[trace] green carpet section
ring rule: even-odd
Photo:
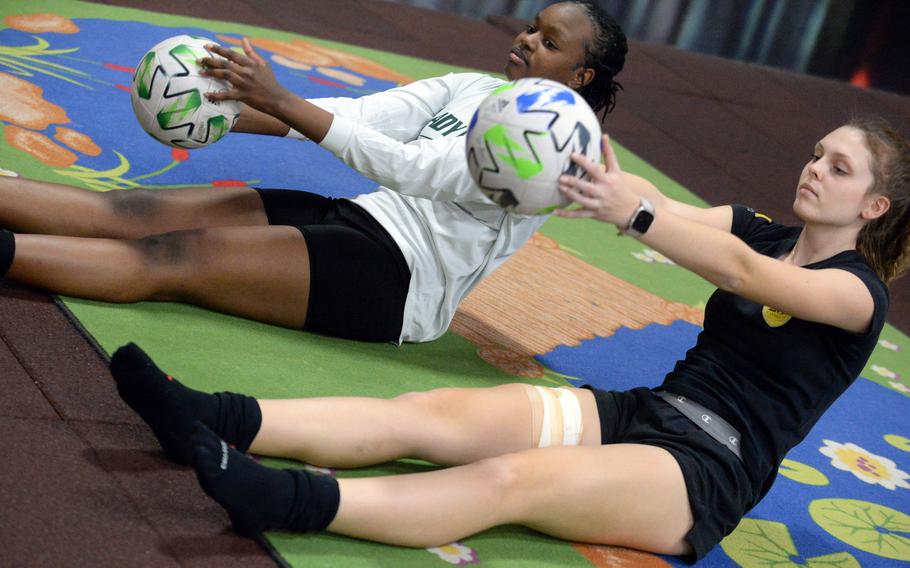
[[[139,344],[166,370],[192,386],[208,390],[235,390],[269,398],[363,394],[385,398],[409,391],[451,386],[481,387],[498,385],[515,379],[483,361],[475,355],[476,346],[451,332],[435,342],[399,346],[349,341],[281,328],[185,305],[149,302],[131,305],[118,305],[64,297],[65,304],[108,353],[130,340]]]

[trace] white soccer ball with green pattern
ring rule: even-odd
[[[601,163],[601,123],[586,101],[576,92],[561,83],[539,78],[524,78],[504,85],[488,96],[479,106],[472,118],[466,137],[466,152],[469,170],[482,192],[495,203],[510,212],[528,215],[546,214],[569,203],[558,190],[558,178],[564,174],[583,177],[586,173],[570,159],[572,152],[580,152],[596,163]]]
[[[131,95],[133,110],[143,129],[156,139],[167,145],[185,148],[197,148],[214,143],[230,131],[243,104],[235,101],[211,102],[205,97],[206,93],[230,89],[230,85],[225,81],[199,75],[200,67],[196,62],[199,58],[211,56],[204,46],[215,42],[207,38],[185,35],[180,35],[165,40],[154,46],[143,56],[134,74]]]

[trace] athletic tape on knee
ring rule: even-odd
[[[543,403],[543,417],[538,447],[563,446],[576,445],[580,443],[583,427],[581,408],[577,396],[570,390],[566,388],[552,388],[535,386]]]

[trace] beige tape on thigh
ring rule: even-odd
[[[566,388],[554,388],[535,386],[543,403],[543,416],[539,443],[538,447],[579,445],[583,431],[583,425],[581,408],[577,396],[570,390]]]

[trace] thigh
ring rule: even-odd
[[[306,319],[310,277],[307,243],[297,228],[281,226],[225,227],[169,233],[136,241],[150,267],[150,278],[156,281],[157,291],[151,299],[169,301],[184,301],[234,315],[291,328],[302,328]]]
[[[535,448],[539,439],[543,412],[543,401],[532,392],[532,385],[515,383],[488,388],[445,388],[402,395],[393,400],[402,407],[396,414],[410,418],[411,423],[421,425],[412,432],[415,456],[438,464],[451,465],[470,463],[482,459]],[[581,442],[585,445],[598,445],[600,441],[596,403],[590,390],[569,388],[577,394],[581,406],[584,431]]]
[[[684,538],[693,526],[686,485],[680,467],[672,455],[662,448],[636,444],[614,444],[599,446],[545,448],[507,457],[515,462],[509,467],[517,472],[517,519],[523,524],[547,534],[574,541],[623,546],[660,553],[687,554],[692,550]]]
[[[104,225],[110,227],[109,234],[98,234],[94,236],[107,236],[117,238],[137,238],[176,231],[237,226],[266,226],[268,222],[262,200],[255,189],[248,187],[225,187],[221,188],[184,188],[117,190],[94,195],[106,202],[109,213],[113,218],[111,223]]]
[[[226,227],[170,233],[140,240],[159,283],[154,299],[186,301],[228,313],[273,324],[345,338],[372,341],[393,341],[399,338],[409,275],[401,273],[391,251],[354,228],[334,225],[315,225],[300,227],[278,225],[259,227]]]

